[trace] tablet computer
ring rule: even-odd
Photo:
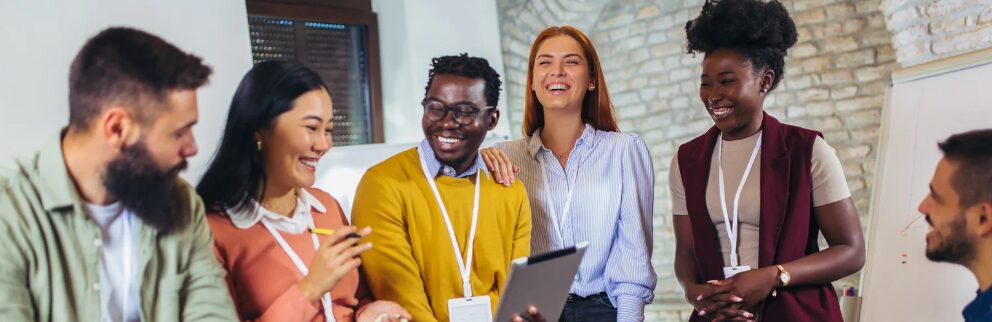
[[[547,321],[558,321],[588,243],[582,242],[574,246],[528,257],[516,259],[512,261],[508,278],[502,293],[494,321],[502,322],[509,321],[516,315],[526,316],[528,308],[533,305]]]

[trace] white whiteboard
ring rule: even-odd
[[[936,144],[952,134],[974,129],[992,127],[992,91],[987,80],[992,73],[992,64],[983,64],[943,74],[894,84],[890,91],[890,99],[883,120],[883,130],[875,197],[873,199],[873,218],[868,236],[869,240],[868,260],[864,277],[861,321],[951,322],[964,320],[961,314],[963,307],[975,297],[977,283],[969,270],[957,265],[930,262],[925,256],[925,236],[929,227],[924,220],[917,220],[903,235],[903,230],[918,214],[917,207],[928,191],[928,184],[941,155]]]

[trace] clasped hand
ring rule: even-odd
[[[773,266],[740,273],[728,279],[708,281],[704,284],[697,284],[687,287],[686,292],[687,299],[701,315],[710,318],[714,321],[753,321],[754,315],[752,311],[773,291],[777,283],[777,269]]]

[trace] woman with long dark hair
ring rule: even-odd
[[[864,241],[860,223],[839,159],[819,132],[782,123],[763,111],[764,100],[778,85],[784,74],[784,56],[797,40],[796,26],[779,1],[741,0],[716,0],[705,3],[699,16],[686,24],[689,53],[704,53],[700,81],[700,99],[715,125],[704,134],[680,146],[670,168],[670,188],[673,201],[673,223],[677,241],[675,265],[676,275],[696,311],[691,320],[842,321],[837,296],[830,282],[857,272],[864,264]],[[818,233],[823,235],[830,247],[818,250]]]
[[[331,148],[332,104],[328,89],[317,73],[299,64],[284,62],[264,62],[254,66],[243,78],[232,101],[222,142],[197,188],[207,208],[207,219],[214,234],[216,255],[227,272],[227,281],[239,315],[244,320],[273,321],[397,321],[410,316],[404,309],[392,302],[374,301],[363,285],[358,269],[361,263],[358,255],[371,247],[369,243],[359,244],[360,238],[370,233],[368,228],[360,230],[349,226],[337,201],[325,192],[311,187],[319,159]]]

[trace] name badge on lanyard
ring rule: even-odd
[[[429,172],[422,149],[419,145],[417,149],[424,176],[434,195],[446,225],[452,247],[461,278],[463,291],[463,298],[448,299],[448,313],[450,322],[492,322],[492,311],[490,299],[488,295],[473,297],[470,277],[474,250],[474,242],[477,228],[480,194],[480,183],[482,179],[478,172],[476,175],[472,216],[466,255],[466,259],[463,260],[451,220],[432,176]]]
[[[760,149],[762,135],[760,131],[758,137],[743,175],[740,181],[734,196],[732,222],[727,208],[723,166],[722,168],[722,152],[723,146],[722,133],[718,137],[718,178],[721,208],[725,226],[730,244],[730,266],[723,267],[725,278],[729,278],[739,273],[751,270],[751,266],[739,265],[737,249],[739,226],[739,202],[741,193],[758,154]]]
[[[302,275],[306,276],[309,270],[307,266],[298,255],[290,246],[276,229],[264,219],[260,221],[277,242],[283,250],[290,258]],[[325,320],[328,322],[336,322],[336,321],[333,315],[330,292],[326,292],[321,297],[321,304],[324,312]],[[313,245],[316,251],[319,247],[319,240],[316,234],[311,234]],[[311,216],[310,228],[313,228],[315,225]]]

